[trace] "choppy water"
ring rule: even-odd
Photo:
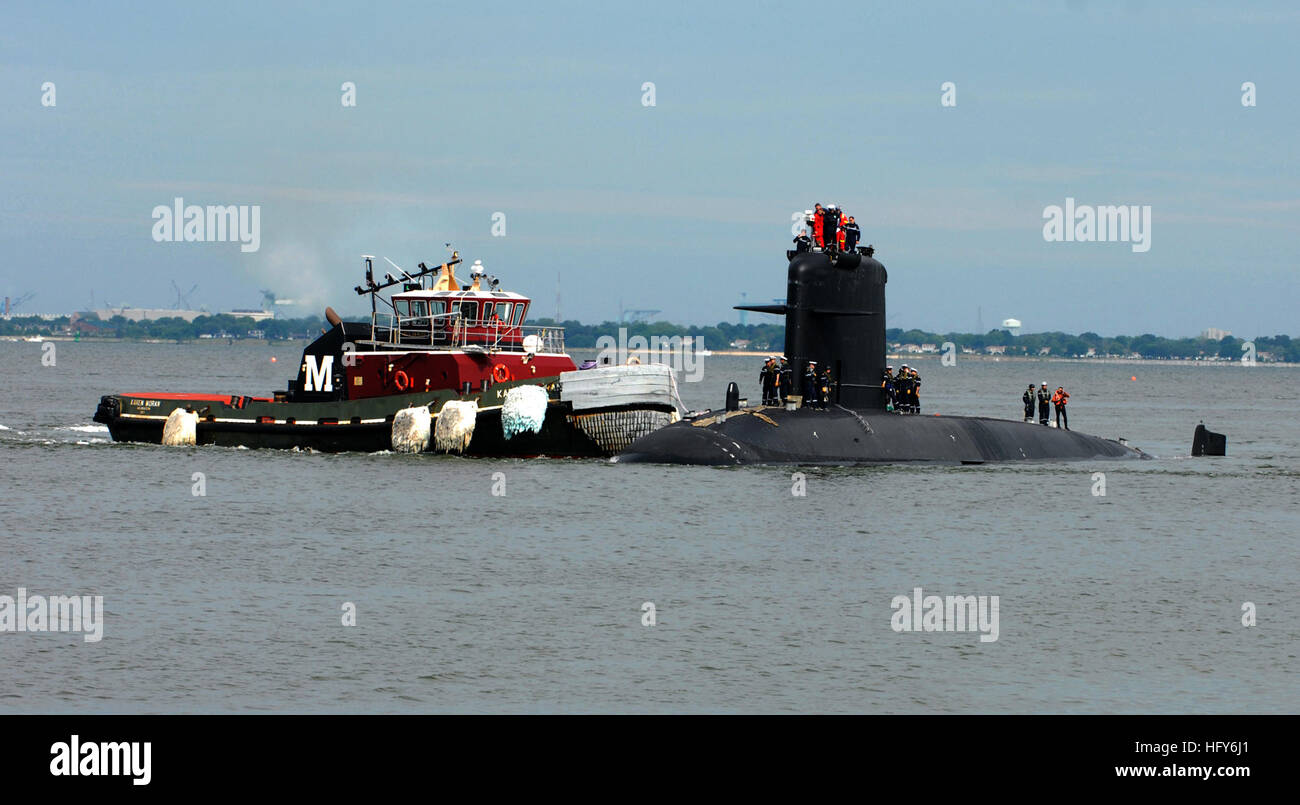
[[[1021,391],[1031,380],[1069,388],[1073,428],[1123,438],[1162,459],[1121,463],[807,470],[807,496],[793,497],[790,468],[682,468],[550,460],[471,460],[436,456],[354,455],[117,445],[90,419],[100,393],[145,389],[263,393],[285,386],[302,346],[57,343],[55,367],[41,366],[42,344],[0,342],[5,391],[0,400],[0,594],[102,594],[106,613],[102,642],[67,634],[0,633],[0,710],[25,712],[436,711],[1295,712],[1298,708],[1296,571],[1300,566],[1300,441],[1294,368],[961,361],[955,368],[921,360],[925,411],[1019,417]],[[890,600],[919,586],[927,593],[1000,596],[999,640],[981,644],[976,633],[895,633]],[[718,405],[731,378],[756,400],[758,361],[722,356],[707,359],[703,380],[682,387],[691,407]],[[1199,420],[1229,436],[1229,458],[1185,459]],[[1242,603],[1258,607],[1258,626],[1242,627]],[[357,626],[340,624],[344,601],[357,605]],[[657,626],[642,626],[641,604],[656,604]],[[192,495],[195,472],[206,474],[206,497]],[[505,474],[506,496],[490,494],[496,472]],[[1105,471],[1106,496],[1092,495],[1097,470]]]

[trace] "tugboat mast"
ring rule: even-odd
[[[417,283],[421,289],[425,288],[423,278],[433,273],[448,270],[462,261],[457,251],[453,251],[451,259],[440,265],[429,269],[424,262],[418,264],[419,271],[413,275],[405,271],[385,257],[385,259],[402,273],[404,277],[394,277],[390,274],[386,274],[384,283],[377,283],[373,278],[373,255],[362,255],[366,265],[365,278],[366,282],[365,286],[357,285],[354,289],[358,295],[370,294],[372,306],[371,327],[371,341],[374,342],[376,333],[377,306],[376,299],[380,291],[405,282]],[[388,304],[392,305],[391,301],[385,300]]]

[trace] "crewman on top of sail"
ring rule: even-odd
[[[1068,418],[1066,414],[1066,407],[1070,395],[1062,387],[1058,387],[1053,395],[1051,400],[1055,408],[1056,418],[1056,424],[1058,428],[1063,428],[1068,430]]]
[[[861,235],[861,231],[859,226],[855,221],[854,216],[849,216],[847,222],[843,227],[845,234],[844,251],[851,253],[855,251]]]
[[[1052,395],[1048,388],[1046,381],[1043,381],[1037,392],[1037,398],[1039,410],[1039,418],[1040,424],[1045,426],[1049,425],[1049,407]]]
[[[831,204],[824,209],[823,233],[826,248],[831,249],[836,248],[837,244],[838,230],[840,218],[840,212],[835,205]]]
[[[794,251],[797,253],[807,252],[811,250],[812,242],[807,233],[807,229],[801,229],[799,233],[793,240],[795,247]]]
[[[816,203],[813,216],[813,239],[816,246],[820,248],[824,246],[824,238],[823,238],[825,219],[825,211],[820,203]]]
[[[1034,415],[1036,392],[1035,385],[1031,382],[1022,396],[1022,400],[1024,405],[1024,421],[1027,423],[1032,423],[1034,419]]]

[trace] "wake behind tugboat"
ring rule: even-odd
[[[789,252],[786,303],[736,308],[786,316],[785,353],[791,365],[788,376],[807,378],[808,395],[783,395],[783,403],[741,407],[733,390],[724,409],[709,411],[642,437],[613,460],[620,462],[652,462],[682,464],[868,464],[918,462],[974,464],[1005,461],[1146,458],[1142,452],[1119,441],[1021,422],[980,417],[926,416],[895,411],[881,379],[885,369],[885,267],[875,259],[873,246],[837,248],[835,239],[816,231],[815,247],[807,237],[796,238],[796,249]]]
[[[285,390],[269,397],[159,392],[124,392],[102,396],[93,421],[107,425],[114,441],[282,448],[309,448],[325,451],[432,450],[478,456],[608,456],[620,451],[637,437],[679,419],[680,403],[670,368],[657,364],[578,369],[564,349],[563,328],[524,326],[531,299],[498,289],[499,282],[475,263],[471,285],[459,286],[453,270],[461,260],[454,251],[448,263],[375,281],[372,257],[367,256],[365,285],[354,288],[357,294],[371,296],[371,322],[345,322],[329,307],[325,316],[332,328],[305,348],[298,373]],[[388,299],[379,292],[397,287]],[[392,310],[381,314],[380,301]]]

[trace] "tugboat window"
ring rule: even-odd
[[[527,308],[527,303],[518,303],[515,307],[514,325],[518,326],[523,322]]]
[[[395,308],[398,316],[403,318],[410,317],[410,304],[409,300],[403,299],[399,299],[395,301]]]
[[[504,302],[500,302],[495,304],[495,316],[502,322],[507,324],[510,322],[511,310],[511,303]]]
[[[411,308],[412,316],[416,318],[422,318],[428,315],[426,302],[421,300],[413,300],[411,303]]]

